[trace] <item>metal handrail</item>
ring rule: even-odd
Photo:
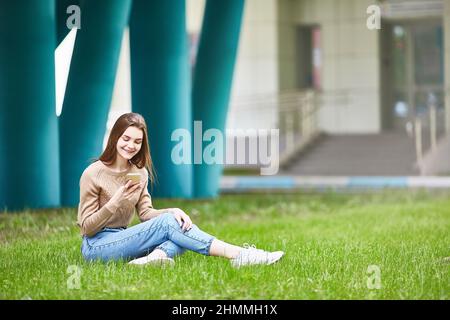
[[[271,124],[271,129],[279,129],[279,140],[284,142],[283,146],[280,150],[280,164],[287,161],[303,147],[311,142],[317,135],[319,131],[318,121],[319,95],[315,90],[307,89],[308,90],[283,92],[275,94],[267,94],[242,97],[237,97],[230,102],[230,109],[236,111],[232,116],[237,117],[245,116],[246,111],[250,115],[258,115],[267,112],[273,113],[274,117]]]
[[[438,133],[438,109],[434,101],[428,104],[427,112],[420,115],[416,115],[414,118],[414,136],[416,156],[416,161],[419,168],[423,165],[424,155],[430,149],[432,153],[437,149]],[[423,134],[426,128],[427,130],[428,128],[430,137],[429,138],[430,148],[426,149],[424,146]],[[425,126],[426,123],[429,126]]]

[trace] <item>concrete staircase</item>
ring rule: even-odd
[[[425,154],[423,163],[421,167],[423,175],[450,175],[450,133],[442,136],[437,142],[437,146],[434,152],[430,150]]]
[[[406,133],[402,132],[386,132],[378,134],[327,135],[323,135],[316,143],[301,153],[287,165],[280,169],[279,175],[324,176],[410,176],[419,175],[420,171],[415,164],[416,160],[414,140],[408,137]]]

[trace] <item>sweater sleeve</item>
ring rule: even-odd
[[[99,208],[99,193],[100,191],[96,184],[91,174],[85,171],[80,178],[80,200],[78,208],[78,224],[81,229],[81,233],[90,237],[99,232],[107,223],[109,219],[115,212],[117,208],[111,205],[109,202],[101,208]]]
[[[160,214],[159,210],[154,209],[152,203],[151,197],[148,191],[148,177],[146,177],[146,181],[138,202],[136,205],[136,212],[141,222],[143,222],[151,219],[159,215]]]

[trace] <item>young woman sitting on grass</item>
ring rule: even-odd
[[[173,257],[181,254],[187,249],[201,254],[229,258],[233,267],[257,264],[271,264],[277,262],[285,253],[281,251],[269,252],[250,247],[244,248],[226,243],[199,229],[185,212],[178,208],[154,209],[148,189],[148,182],[153,183],[154,179],[153,169],[148,140],[146,123],[143,117],[136,113],[128,113],[119,117],[113,127],[106,147],[100,158],[85,169],[80,179],[80,198],[77,221],[83,237],[81,250],[84,258],[88,261],[96,260],[107,261],[124,259],[135,265],[152,264],[174,264]],[[141,223],[128,228],[135,210]],[[126,177],[128,173],[140,174],[140,180],[134,183]]]

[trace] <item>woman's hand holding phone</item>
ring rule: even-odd
[[[135,192],[136,192],[142,188],[144,184],[143,182],[134,183],[130,180],[128,180],[127,183],[119,188],[118,189],[110,200],[112,203],[119,207],[125,200],[129,200],[134,196]]]

